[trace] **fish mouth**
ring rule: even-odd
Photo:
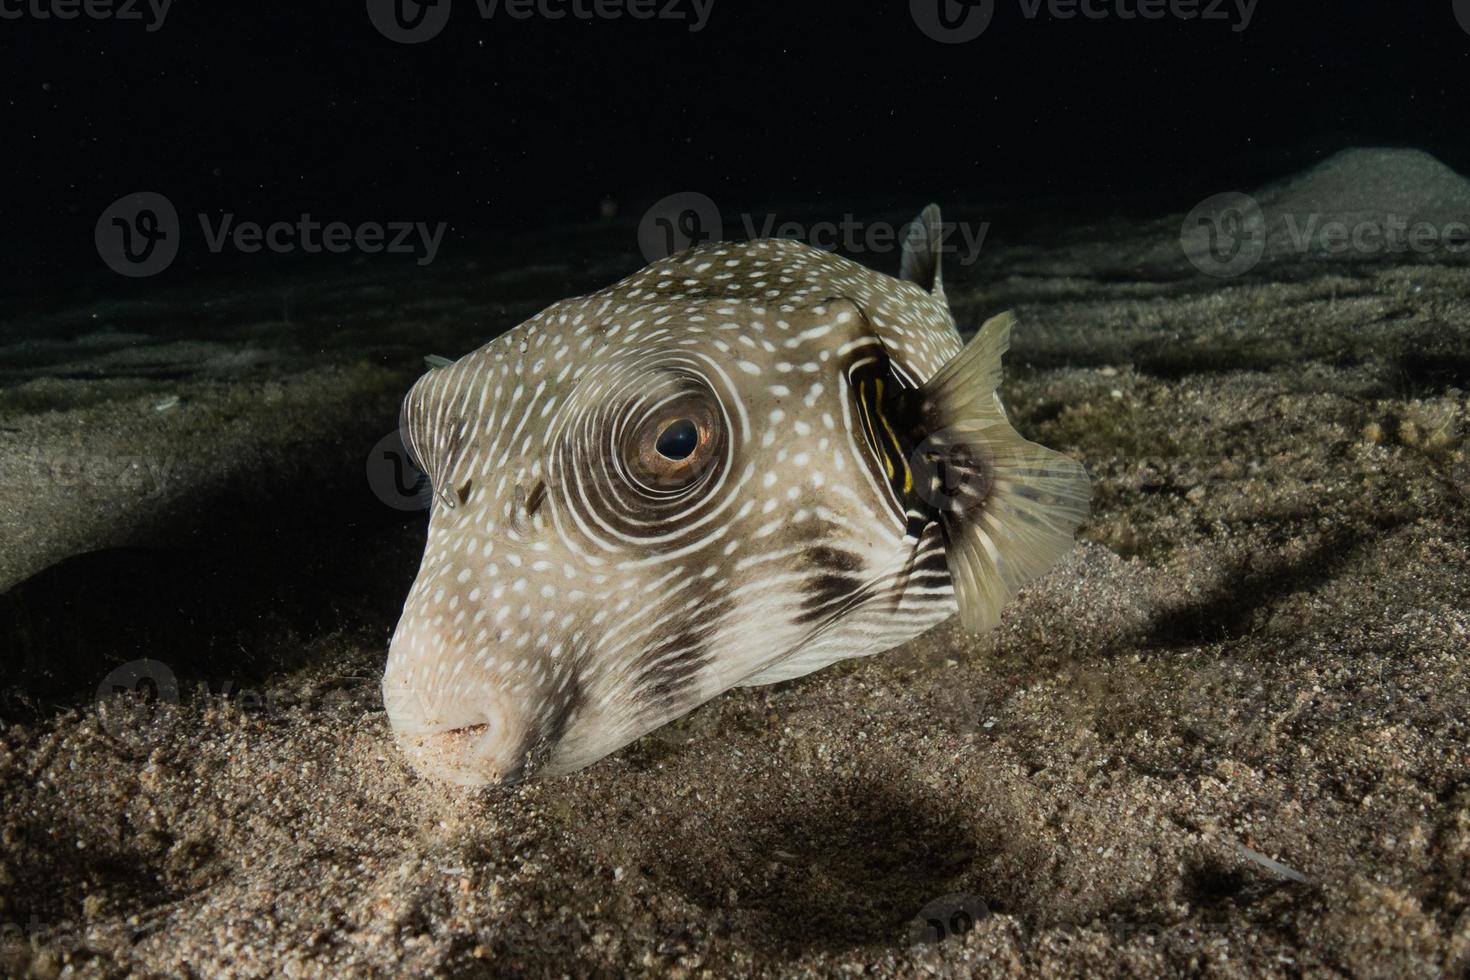
[[[497,761],[490,741],[495,731],[489,723],[478,723],[440,731],[399,731],[394,734],[399,747],[416,771],[426,777],[457,786],[472,787],[507,785],[520,781],[524,765],[519,763],[506,767]]]

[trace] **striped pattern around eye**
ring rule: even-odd
[[[704,353],[661,348],[638,352],[584,378],[578,398],[563,409],[565,418],[552,421],[553,436],[548,461],[548,480],[561,488],[562,506],[551,511],[560,537],[575,549],[586,541],[592,555],[625,557],[619,568],[652,567],[707,547],[728,533],[730,515],[740,502],[740,490],[750,478],[749,467],[740,468],[740,448],[749,440],[749,415],[739,389],[722,366]],[[637,462],[669,418],[697,413],[705,425],[699,457],[683,480],[657,481]]]

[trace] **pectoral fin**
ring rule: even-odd
[[[947,561],[964,627],[973,632],[987,632],[998,623],[1001,610],[1022,586],[1044,574],[1072,548],[1074,533],[1089,511],[1090,483],[1083,466],[1066,456],[1024,439],[1009,423],[996,392],[1002,376],[1001,359],[1008,347],[1014,317],[1007,312],[990,320],[958,355],[943,366],[921,389],[929,438],[924,451],[934,453],[942,483],[934,501],[945,536]]]

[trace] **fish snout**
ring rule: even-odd
[[[494,732],[489,724],[478,724],[437,732],[425,733],[402,731],[396,733],[396,741],[414,769],[422,775],[450,784],[469,787],[509,784],[518,781],[522,767],[520,760],[511,760],[508,766],[494,747]]]
[[[497,692],[476,687],[452,694],[437,692],[427,696],[410,685],[405,678],[390,670],[383,679],[384,702],[397,745],[421,776],[460,786],[475,787],[517,782],[525,768],[527,727]]]

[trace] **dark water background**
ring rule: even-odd
[[[925,3],[712,1],[699,30],[691,0],[674,3],[676,19],[616,17],[578,16],[570,0],[552,0],[542,8],[568,16],[482,17],[473,0],[456,0],[440,33],[421,44],[394,43],[373,25],[368,3],[176,3],[160,24],[144,4],[137,20],[37,17],[53,0],[6,0],[0,26],[0,166],[7,174],[0,209],[7,309],[31,311],[86,296],[135,299],[197,278],[267,284],[276,276],[314,275],[332,266],[331,257],[214,254],[201,247],[198,215],[234,214],[239,221],[448,222],[442,258],[516,246],[561,223],[594,222],[611,211],[632,222],[649,202],[675,192],[699,191],[728,212],[765,213],[792,202],[831,219],[881,206],[915,209],[926,201],[1000,201],[1093,217],[1182,211],[1205,195],[1291,174],[1347,146],[1414,146],[1470,173],[1466,86],[1470,36],[1458,26],[1453,0],[1407,3],[1258,0],[1246,23],[1235,1],[1187,6],[1222,18],[1127,18],[1138,0],[1096,2],[1106,18],[1027,16],[1022,0],[996,0],[988,30],[968,43],[940,44],[923,30]],[[112,274],[96,255],[94,224],[115,199],[137,191],[157,191],[175,204],[192,239],[164,274],[135,281]],[[432,274],[409,260],[393,264],[394,275]],[[953,15],[984,6],[947,2]],[[407,18],[436,12],[409,2]]]

